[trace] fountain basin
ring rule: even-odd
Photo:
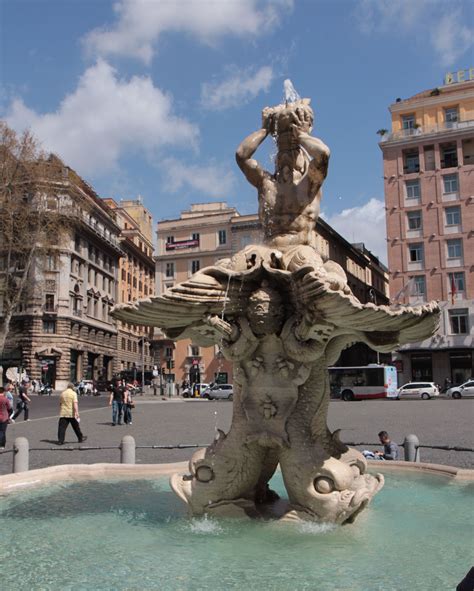
[[[376,468],[386,474],[384,494],[375,497],[369,509],[359,517],[358,527],[319,524],[201,518],[188,519],[185,508],[169,489],[167,475],[183,469],[184,465],[138,466],[103,465],[87,466],[61,466],[0,477],[0,550],[8,567],[2,575],[6,589],[142,589],[191,590],[213,589],[338,590],[454,588],[470,568],[473,528],[472,499],[474,472],[455,468],[378,462]],[[271,486],[284,495],[281,477],[277,472]],[[34,549],[28,556],[28,569],[24,566],[25,548]]]

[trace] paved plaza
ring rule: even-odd
[[[11,450],[15,437],[27,436],[31,449],[48,447],[48,451],[30,451],[30,469],[59,464],[110,462],[120,462],[119,444],[124,434],[134,435],[137,446],[177,444],[209,444],[217,427],[227,432],[231,420],[232,404],[225,401],[184,400],[179,398],[162,400],[158,397],[137,397],[132,426],[112,426],[108,397],[104,396],[79,398],[82,431],[89,437],[84,447],[116,447],[117,449],[77,451],[78,443],[70,426],[66,434],[66,446],[57,447],[58,397],[32,397],[29,422],[24,422],[20,416],[15,424],[9,425],[7,433],[7,450]],[[376,442],[378,430],[386,429],[394,441],[401,443],[407,433],[416,433],[422,445],[441,445],[473,447],[472,426],[474,415],[474,400],[454,400],[441,399],[428,401],[362,401],[354,402],[330,401],[328,423],[332,430],[340,428],[342,441],[351,442]],[[445,464],[474,469],[474,453],[421,449],[421,461]],[[137,463],[162,463],[188,460],[193,453],[192,449],[173,449],[167,450],[137,449]],[[12,453],[0,454],[0,474],[11,473]]]

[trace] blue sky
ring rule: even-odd
[[[329,145],[332,155],[322,203],[323,216],[350,241],[362,241],[385,261],[382,161],[376,130],[389,126],[388,105],[398,97],[406,98],[420,91],[442,85],[444,73],[473,66],[474,5],[471,1],[403,0],[143,0],[1,0],[1,116],[18,131],[30,126],[46,149],[57,153],[104,197],[133,198],[140,194],[156,219],[174,217],[191,203],[224,199],[244,214],[257,211],[256,192],[243,178],[234,161],[235,150],[242,138],[259,127],[262,107],[282,102],[284,78],[290,78],[301,96],[311,97],[316,119],[314,133]],[[270,139],[258,155],[263,165],[272,170]]]

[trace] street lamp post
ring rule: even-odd
[[[142,394],[144,394],[145,382],[145,347],[146,337],[141,337],[142,349],[141,364],[142,362],[142,377],[141,381],[142,385]]]

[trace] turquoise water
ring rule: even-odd
[[[310,524],[286,524],[275,522],[204,519],[187,519],[183,505],[169,490],[167,479],[78,483],[21,493],[0,500],[0,551],[2,567],[0,587],[6,590],[157,590],[164,591],[185,590],[346,591],[376,591],[453,590],[473,564],[473,484],[456,484],[441,477],[387,475],[385,487],[354,525],[335,527]],[[276,478],[272,486],[282,492],[282,479]]]

